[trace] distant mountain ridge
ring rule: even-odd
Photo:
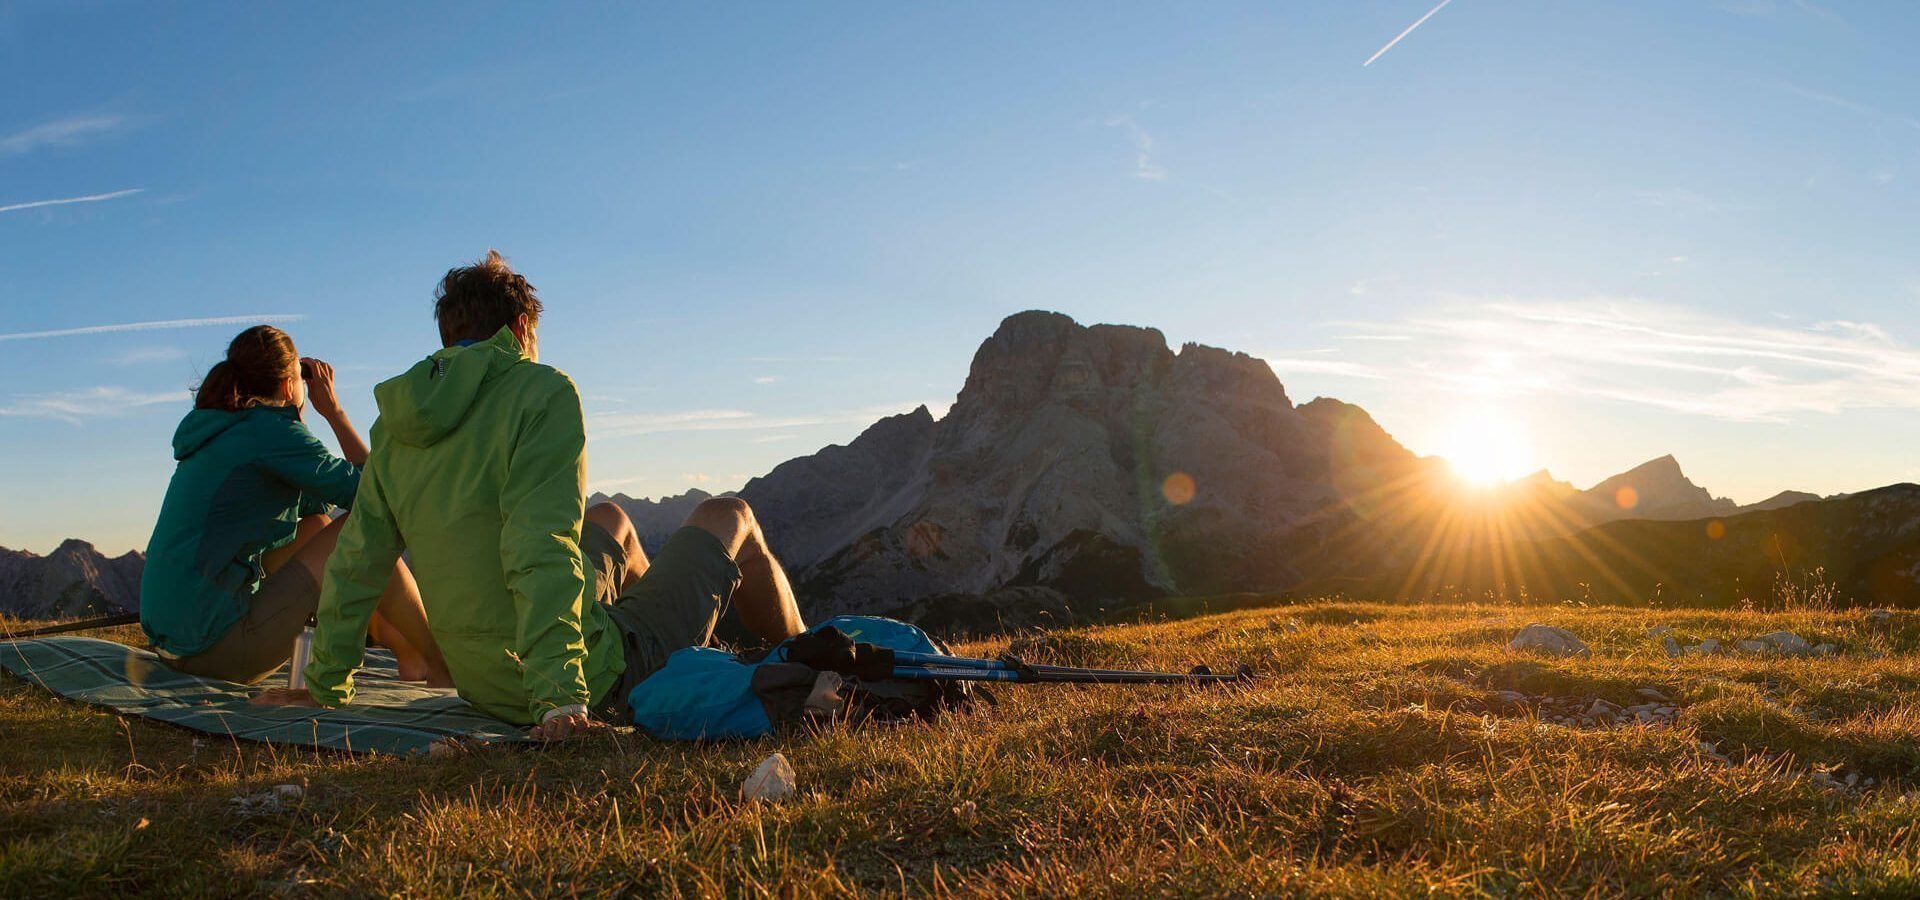
[[[1401,569],[1425,551],[1465,557],[1492,539],[1462,527],[1461,492],[1447,463],[1411,453],[1359,407],[1324,397],[1295,407],[1269,365],[1248,355],[1191,343],[1173,351],[1156,329],[1109,325],[1084,326],[1061,314],[1033,311],[1010,316],[981,347],[947,418],[935,421],[924,408],[880,421],[847,445],[791,460],[742,488],[792,573],[811,614],[894,610],[1029,589],[1050,589],[1079,608],[1112,608],[1163,595],[1286,588]],[[1464,516],[1519,522],[1530,539],[1553,539],[1622,520],[1687,520],[1739,514],[1743,509],[1691,482],[1673,457],[1663,455],[1582,491],[1542,473],[1482,495]],[[1766,504],[1819,498],[1787,492]]]
[[[70,538],[45,557],[26,551],[0,548],[0,613],[26,619],[57,618],[130,612],[138,609],[140,580],[144,565],[143,555],[131,551],[115,559],[106,557],[85,541]]]
[[[1909,605],[1920,582],[1920,558],[1907,566],[1903,549],[1857,530],[1849,515],[1897,521],[1906,495],[1894,488],[1834,499],[1791,490],[1743,508],[1691,482],[1673,456],[1661,456],[1581,491],[1543,471],[1490,489],[1464,490],[1446,461],[1411,453],[1359,406],[1326,397],[1295,406],[1270,365],[1246,354],[1190,343],[1173,350],[1155,328],[1080,324],[1060,313],[1029,311],[1007,317],[979,349],[948,415],[936,420],[925,406],[877,421],[850,442],[788,460],[741,488],[787,568],[809,616],[882,611],[949,622],[985,615],[1004,625],[1030,613],[1049,624],[1128,607],[1162,596],[1362,588],[1376,596],[1428,596],[1450,590],[1556,592],[1644,602],[1645,579],[1713,603],[1726,598],[1724,573],[1737,572],[1746,585],[1768,566],[1824,568],[1884,604]],[[0,549],[0,612],[39,617],[136,608],[139,554],[108,560],[80,541],[69,541],[48,557]],[[656,551],[710,492],[694,489],[657,499],[595,493],[627,511],[648,550]],[[1655,539],[1673,541],[1622,557],[1595,552],[1588,544],[1634,547]],[[1761,531],[1809,551],[1759,553]],[[1709,522],[1722,536],[1699,545]],[[1835,534],[1863,542],[1850,552]],[[1523,557],[1554,564],[1526,569]]]

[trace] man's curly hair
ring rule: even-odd
[[[473,265],[449,270],[436,289],[434,313],[444,346],[451,346],[463,340],[485,341],[523,314],[535,325],[544,309],[535,288],[522,276],[511,269],[502,255],[490,248],[484,258]]]

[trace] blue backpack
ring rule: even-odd
[[[868,678],[834,673],[789,659],[796,642],[828,640],[922,653],[947,653],[946,648],[913,625],[879,616],[839,616],[754,658],[709,647],[691,647],[672,652],[664,666],[637,684],[627,696],[637,726],[658,738],[670,740],[755,739],[806,719],[808,708],[821,712],[823,700],[837,708],[832,714],[856,721],[930,719],[946,711],[970,707],[972,686],[962,682]]]

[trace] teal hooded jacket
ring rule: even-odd
[[[151,645],[173,656],[192,656],[212,647],[245,612],[262,577],[261,554],[289,543],[302,516],[352,504],[360,478],[359,468],[330,452],[307,428],[295,407],[261,406],[234,412],[212,409],[194,409],[180,423],[172,440],[176,466],[147,548],[140,595],[140,620]]]
[[[569,377],[526,356],[510,329],[503,328],[487,341],[439,350],[404,373],[375,387],[380,416],[371,430],[371,450],[353,509],[327,567],[306,683],[313,700],[330,707],[350,702],[354,675],[361,662],[368,623],[398,557],[405,552],[421,593],[429,624],[460,696],[479,709],[507,722],[532,725],[554,710],[581,709],[603,698],[626,666],[620,635],[593,591],[595,574],[579,547],[584,511],[585,441],[582,402]]]

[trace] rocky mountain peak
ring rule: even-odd
[[[1611,503],[1637,517],[1656,516],[1679,518],[1722,514],[1738,508],[1731,500],[1713,497],[1710,492],[1690,481],[1673,455],[1663,455],[1601,482],[1584,493],[1599,503]]]
[[[0,612],[28,618],[62,617],[128,611],[138,609],[140,580],[145,559],[135,551],[109,560],[87,541],[69,538],[46,556],[0,548]]]

